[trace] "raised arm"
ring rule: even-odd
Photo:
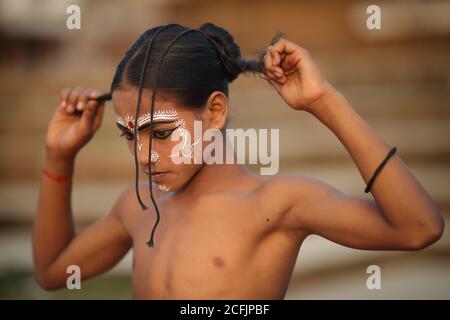
[[[431,208],[415,208],[399,203],[399,207],[389,211],[383,211],[374,199],[351,196],[326,183],[310,177],[291,177],[279,177],[279,189],[283,188],[283,202],[286,208],[280,221],[279,228],[295,234],[302,239],[308,234],[316,234],[336,243],[356,249],[375,250],[416,250],[425,248],[439,239],[442,233],[443,223],[438,213]]]
[[[66,269],[70,265],[76,265],[80,267],[82,280],[88,278],[112,267],[124,256],[131,246],[131,239],[123,226],[119,215],[128,193],[128,189],[122,193],[110,212],[95,223],[78,234],[75,231],[71,207],[72,176],[76,154],[90,139],[96,130],[100,127],[104,105],[98,103],[94,101],[88,102],[89,96],[95,97],[96,93],[91,90],[76,89],[63,91],[61,102],[57,108],[48,128],[46,161],[44,169],[48,175],[42,175],[36,215],[33,228],[32,245],[36,279],[41,286],[48,290],[58,289],[65,286],[67,277]],[[74,113],[74,107],[79,101],[82,114],[78,115]],[[70,177],[62,181],[54,181],[55,177]]]
[[[398,154],[393,154],[373,183],[371,192],[375,200],[346,195],[335,188],[318,180],[305,178],[286,180],[285,199],[287,206],[281,226],[288,228],[296,228],[307,233],[315,233],[338,243],[351,247],[362,249],[422,249],[439,239],[443,231],[444,225],[439,209],[428,194],[403,162]],[[341,94],[322,78],[310,55],[306,50],[287,40],[283,39],[268,48],[265,58],[265,77],[293,109],[306,111],[312,114],[335,134],[352,157],[366,184],[373,175],[376,169],[385,158],[390,149],[355,111]]]
[[[132,239],[122,223],[120,215],[130,193],[130,188],[126,189],[116,201],[109,213],[79,233],[75,233],[72,214],[70,209],[70,186],[61,186],[47,178],[42,177],[39,204],[33,230],[33,253],[36,279],[40,286],[47,290],[54,290],[66,286],[67,274],[67,267],[74,264],[80,268],[82,281],[110,269],[119,262],[132,246]]]

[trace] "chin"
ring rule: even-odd
[[[170,192],[175,191],[177,190],[173,190],[168,186],[162,183],[158,184],[156,184],[159,190],[163,192]]]
[[[166,179],[159,181],[154,181],[154,182],[160,191],[165,192],[173,192],[181,190],[184,187],[188,184],[190,180],[194,177],[198,170],[196,170],[192,172],[193,171],[185,172],[187,171],[180,172],[174,173],[176,172],[172,172],[171,176]]]

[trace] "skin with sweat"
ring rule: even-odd
[[[130,184],[116,201],[111,210],[98,221],[80,232],[75,232],[70,204],[71,184],[59,184],[43,175],[33,235],[33,250],[37,282],[48,291],[66,286],[66,266],[76,264],[81,268],[83,280],[111,269],[131,248],[133,252],[133,297],[137,299],[283,299],[301,246],[307,235],[316,234],[347,247],[369,250],[417,250],[429,246],[440,238],[444,225],[439,209],[397,153],[391,158],[373,184],[370,198],[348,195],[328,184],[311,177],[278,174],[265,180],[237,164],[186,164],[176,165],[169,159],[175,143],[167,134],[178,130],[174,122],[154,123],[152,149],[160,155],[158,161],[150,163],[152,172],[161,172],[154,179],[155,185],[164,185],[169,189],[152,188],[161,213],[161,219],[154,238],[155,248],[146,246],[156,215],[150,201],[148,179],[149,130],[139,131],[139,149],[137,155],[141,175],[140,194],[149,209],[143,212],[136,198],[134,184]],[[266,49],[264,78],[279,94],[290,108],[310,113],[336,136],[350,154],[366,184],[390,148],[357,113],[343,96],[323,78],[309,53],[305,49],[285,38]],[[47,154],[45,169],[57,176],[72,175],[77,152],[92,138],[101,123],[104,105],[88,99],[100,93],[87,89],[65,89],[47,133]],[[174,111],[186,122],[186,129],[192,133],[194,120],[202,120],[203,130],[214,127],[224,131],[228,108],[228,99],[220,92],[213,92],[202,109],[192,109],[157,94],[155,111]],[[114,111],[119,118],[135,114],[137,89],[123,83],[113,94]],[[150,111],[150,91],[143,92],[142,116]],[[130,153],[134,154],[133,132],[125,132],[125,142]],[[76,108],[84,111],[81,117],[72,115]]]

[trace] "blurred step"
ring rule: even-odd
[[[426,117],[434,118],[450,116],[450,110],[447,105],[450,97],[449,80],[440,82],[388,82],[376,84],[353,83],[336,85],[337,89],[342,92],[355,110],[366,119],[376,118],[397,117],[405,120],[413,118],[418,118],[422,119]],[[268,84],[264,82],[257,82],[252,76],[245,78],[239,78],[236,83],[232,84],[230,90],[231,119],[241,120],[250,123],[255,119],[269,119],[275,121],[280,121],[300,112],[295,111],[288,107],[275,90]]]
[[[448,101],[450,97],[449,82],[447,80],[438,82],[386,82],[375,84],[356,83],[346,84],[338,84],[337,88],[344,94],[358,113],[365,117],[399,117],[403,119],[415,118],[450,116]],[[255,77],[241,77],[231,85],[230,91],[231,111],[232,120],[236,118],[246,123],[246,127],[250,127],[254,119],[271,119],[276,122],[298,113],[287,107],[280,96],[266,83]],[[0,106],[5,106],[2,110],[3,116],[0,120],[0,133],[22,132],[11,119],[20,119],[27,127],[27,132],[44,134],[49,121],[58,103],[59,91],[51,94],[17,95],[5,94],[0,97]],[[111,102],[107,104],[102,130],[116,132],[114,124],[115,116]],[[15,108],[5,108],[13,104]]]
[[[299,253],[293,275],[291,279],[291,283],[298,283],[298,279],[316,275],[318,272],[324,274],[344,269],[350,269],[354,266],[358,267],[365,264],[369,265],[378,263],[388,260],[405,260],[413,256],[429,257],[435,255],[450,253],[450,230],[447,228],[439,241],[426,249],[419,252],[381,251],[369,251],[352,249],[338,245],[332,242],[317,236],[311,236],[307,238]],[[0,267],[0,271],[11,270],[32,271],[33,267],[31,241],[31,229],[16,229],[12,228],[0,234]],[[132,253],[130,250],[125,257],[108,273],[113,274],[130,274],[131,268]],[[447,225],[449,222],[450,213],[445,214]]]
[[[72,192],[72,206],[75,219],[81,223],[92,222],[108,212],[122,191],[127,187],[134,184],[133,180],[122,180],[110,182],[90,181],[75,179]],[[22,182],[18,181],[12,181],[0,184],[0,219],[5,222],[15,223],[31,223],[35,214],[39,189],[39,181]],[[347,193],[355,195],[369,197],[369,195],[363,193],[365,184],[356,167],[351,163],[346,165],[312,166],[306,166],[290,167],[280,172],[310,176],[326,182]],[[450,166],[411,166],[410,169],[438,205],[443,209],[449,207],[448,198],[448,181],[450,181]]]
[[[280,161],[298,161],[299,165],[304,161],[323,161],[349,160],[350,156],[335,135],[319,121],[308,114],[303,113],[290,116],[279,122],[272,121],[255,118],[252,122],[253,128],[279,128],[280,154]],[[410,159],[415,161],[425,160],[430,165],[434,161],[447,164],[450,157],[450,147],[447,140],[450,117],[441,119],[419,119],[404,121],[400,119],[389,119],[368,121],[369,126],[389,145],[397,146],[399,155],[406,161]],[[91,168],[90,173],[101,176],[115,175],[122,178],[130,177],[130,173],[133,172],[134,161],[123,139],[113,138],[105,132],[100,133],[82,150],[77,160],[77,167],[80,171]],[[3,148],[0,158],[2,165],[0,169],[0,174],[5,180],[35,178],[43,164],[45,147],[43,142],[46,138],[36,136],[36,141],[26,133],[0,136],[0,142]],[[234,120],[234,127],[247,130],[243,119]]]
[[[358,266],[351,268],[336,269],[331,273],[301,276],[291,282],[285,299],[393,299],[450,299],[450,278],[448,274],[450,267],[449,255],[424,256],[420,253],[416,253],[403,260],[399,259],[389,260],[374,259]],[[368,290],[366,283],[369,276],[366,271],[368,266],[373,264],[380,267],[381,289]]]

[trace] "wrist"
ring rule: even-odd
[[[334,102],[339,94],[339,93],[336,89],[327,82],[325,85],[325,89],[323,93],[320,97],[309,103],[306,109],[308,112],[314,115],[319,115],[324,112],[326,112],[326,109],[330,107],[329,106],[333,104],[333,100]]]
[[[65,178],[71,177],[73,175],[75,159],[74,157],[65,157],[53,155],[48,153],[46,156],[44,167],[43,169],[49,174],[56,177]]]
[[[327,91],[318,99],[312,103],[308,106],[307,111],[323,122],[329,121],[335,114],[340,112],[339,110],[342,106],[347,104],[345,98],[340,92],[330,85],[328,85]]]

